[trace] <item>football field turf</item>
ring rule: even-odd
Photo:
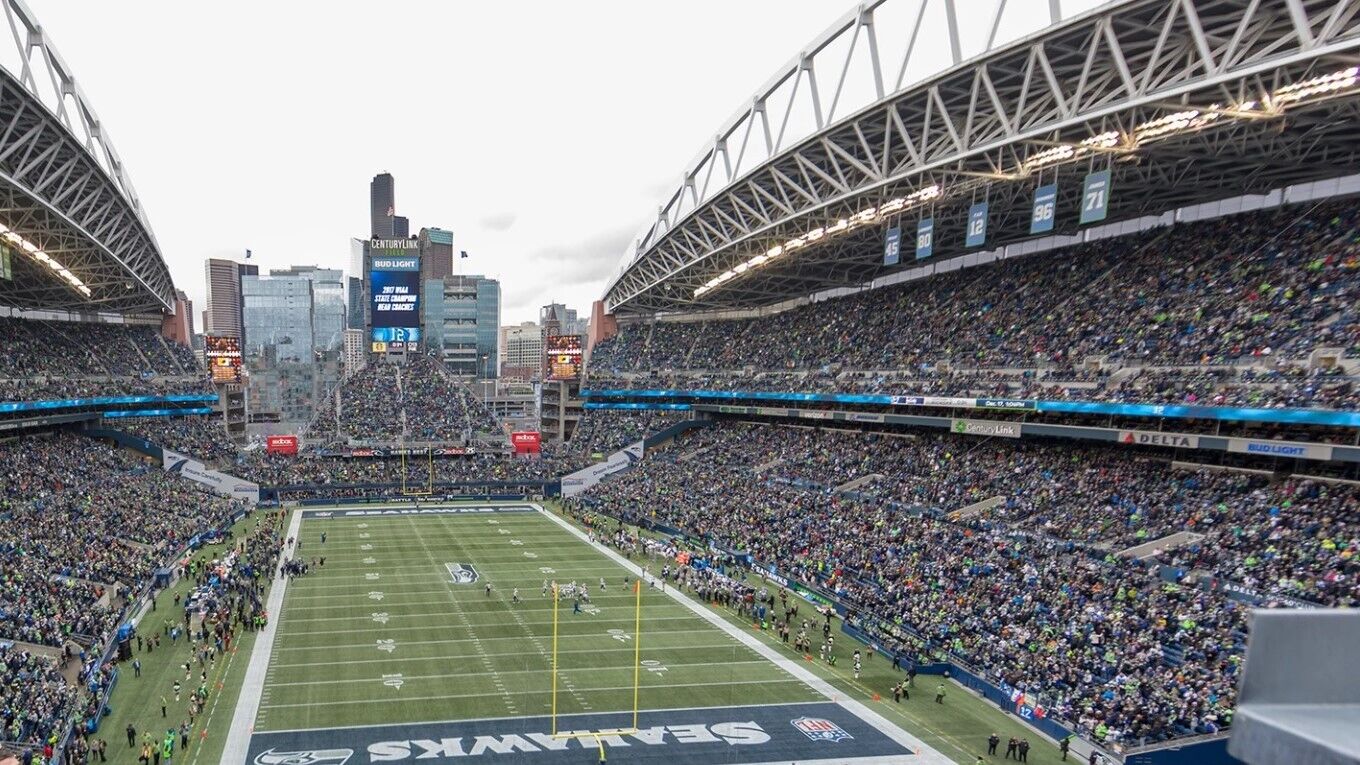
[[[421,512],[367,510],[301,511],[299,558],[326,561],[288,583],[273,635],[250,658],[263,671],[243,689],[231,737],[249,740],[229,749],[224,762],[335,764],[449,758],[506,762],[597,762],[602,744],[610,762],[823,763],[942,763],[950,760],[763,640],[754,637],[709,606],[647,585],[636,595],[637,571],[532,504],[430,507]],[[555,605],[543,581],[588,583],[591,598],[577,610],[569,597]],[[552,659],[556,634],[556,694],[554,703]]]

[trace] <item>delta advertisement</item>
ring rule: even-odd
[[[621,450],[613,453],[604,461],[562,477],[561,482],[561,496],[568,497],[577,495],[596,485],[609,476],[627,470],[643,458],[644,450],[644,441],[637,441]]]
[[[204,464],[186,455],[162,449],[163,470],[174,473],[203,485],[219,494],[238,499],[243,499],[253,504],[259,504],[259,485],[215,470],[207,469]]]
[[[420,290],[420,260],[418,254],[411,252],[419,243],[414,240],[388,240],[374,239],[371,244],[372,253],[370,263],[370,317],[372,350],[376,352],[417,351],[420,338],[419,294]]]

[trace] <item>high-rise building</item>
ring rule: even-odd
[[[453,232],[438,228],[421,228],[418,234],[420,246],[422,282],[431,279],[441,279],[453,275]]]
[[[362,330],[365,326],[365,315],[367,302],[365,270],[365,256],[368,250],[368,240],[353,238],[350,242],[350,253],[349,268],[346,280],[347,320],[345,325],[349,328]]]
[[[344,332],[344,352],[343,359],[345,366],[345,372],[347,376],[365,367],[367,362],[368,341],[363,328],[347,328]]]
[[[541,328],[536,322],[524,322],[517,326],[501,327],[502,374],[514,377],[535,377],[537,373],[543,352]],[[528,370],[527,376],[524,370]]]
[[[390,173],[382,173],[375,176],[372,180],[370,186],[371,236],[375,238],[392,238],[394,234],[395,205],[394,178]]]
[[[455,275],[444,278],[424,281],[422,302],[425,348],[439,357],[452,373],[466,377],[495,378],[499,367],[500,286],[498,281],[479,275]]]
[[[308,265],[279,270],[271,270],[270,277],[295,277],[307,279],[312,282],[312,306],[313,348],[317,351],[339,350],[343,343],[343,331],[346,325],[347,311],[343,273],[339,270]]]
[[[301,276],[264,276],[253,275],[244,277],[241,284],[244,303],[243,319],[245,328],[242,350],[246,357],[265,356],[283,362],[311,362],[314,357],[313,283],[311,279]]]
[[[242,284],[243,277],[258,275],[258,266],[225,259],[210,258],[205,261],[205,279],[207,291],[207,305],[204,312],[204,334],[242,338],[244,331],[242,316],[243,311]]]
[[[392,237],[402,239],[410,237],[410,228],[409,219],[404,216],[394,216],[392,220]]]

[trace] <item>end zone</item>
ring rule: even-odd
[[[291,762],[312,765],[358,765],[366,763],[453,759],[523,765],[542,763],[581,763],[583,752],[597,751],[596,732],[612,763],[704,762],[726,765],[844,763],[851,765],[882,765],[911,762],[915,753],[832,701],[799,704],[642,711],[637,731],[614,734],[631,714],[592,714],[559,716],[559,729],[564,722],[578,738],[553,738],[550,717],[518,717],[436,723],[400,724],[350,728],[256,733],[251,737],[247,762],[251,765],[283,765]]]

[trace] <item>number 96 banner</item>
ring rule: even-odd
[[[1033,203],[1030,233],[1035,234],[1049,232],[1054,228],[1057,188],[1056,184],[1049,184],[1036,188]]]

